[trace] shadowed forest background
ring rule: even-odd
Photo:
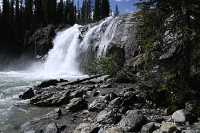
[[[79,2],[75,3],[71,0],[65,0],[67,1],[61,0],[60,1],[54,0],[2,0],[2,7],[0,13],[0,44],[1,42],[0,48],[0,52],[15,56],[20,54],[26,51],[25,39],[31,35],[36,29],[47,26],[47,25],[52,24],[57,27],[67,25],[72,25],[76,23],[80,24],[84,24],[97,21],[108,16],[110,12],[110,6],[108,0],[97,0],[96,2],[93,0],[84,0],[82,4],[78,1]],[[118,9],[116,6],[116,12],[118,15]]]

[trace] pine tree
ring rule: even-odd
[[[54,24],[56,19],[56,9],[57,1],[55,0],[48,0],[47,3],[47,11],[48,23],[50,23]]]
[[[76,22],[76,7],[74,6],[74,2],[70,0],[66,0],[65,9],[65,23],[72,25]]]
[[[101,15],[100,11],[101,13],[101,7],[100,9],[101,5],[101,4],[100,0],[95,0],[95,4],[94,13],[94,20],[97,21],[101,19],[100,13]]]
[[[115,7],[115,10],[114,15],[117,16],[119,15],[119,9],[117,4]]]
[[[80,2],[81,1],[77,0],[77,4],[76,13],[76,17],[77,23],[80,23],[81,19],[81,15]]]
[[[59,23],[64,23],[64,1],[62,0],[60,0],[59,4],[58,2],[57,11],[57,16],[56,14],[57,18],[57,22],[55,23],[61,24]]]
[[[39,26],[44,23],[44,18],[42,6],[42,1],[40,0],[35,0],[34,3],[35,8],[34,12],[35,20],[36,18],[35,23]]]
[[[82,10],[81,14],[83,23],[88,23],[91,19],[91,10],[92,12],[91,5],[91,0],[83,0],[82,8],[81,12]]]
[[[19,4],[19,0],[16,0],[15,5],[15,22],[16,24],[18,20],[19,22],[19,14],[20,10],[19,12],[20,9]]]
[[[105,18],[109,16],[110,12],[110,7],[109,0],[102,0],[102,5],[101,10],[102,14],[101,18]]]
[[[12,0],[10,2],[10,16],[9,14],[10,18],[10,24],[12,24],[13,26],[14,20],[14,14],[15,16],[14,7],[15,2],[16,1]]]
[[[95,3],[94,16],[94,20],[97,21],[104,18],[108,17],[110,13],[110,7],[109,0],[96,0]]]
[[[4,20],[4,21],[8,21],[9,17],[9,8],[10,10],[9,4],[9,0],[3,0],[3,9],[2,16]]]
[[[25,0],[25,12],[24,10],[25,18],[25,22],[28,30],[29,29],[30,29],[32,24],[33,12],[33,0]]]

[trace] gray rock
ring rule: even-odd
[[[34,97],[35,94],[34,93],[33,89],[31,88],[29,89],[21,95],[18,97],[24,100],[28,99],[32,99],[30,98]]]
[[[165,122],[167,123],[163,122],[159,130],[159,133],[173,133],[178,130],[177,129],[177,128],[175,124],[171,122]]]
[[[132,110],[128,111],[124,117],[118,124],[118,126],[122,128],[123,130],[127,132],[132,131],[139,131],[144,123],[145,123],[146,119],[142,113],[141,111],[135,110]]]
[[[106,129],[105,133],[123,133],[123,130],[121,128],[117,127],[114,127]]]
[[[84,94],[86,94],[86,90],[80,89],[81,90],[77,90],[71,93],[70,96],[74,98],[79,97],[83,97]]]
[[[196,130],[190,129],[192,130],[184,130],[180,133],[200,133],[200,130]]]
[[[73,133],[97,133],[99,129],[97,126],[91,123],[82,123],[77,127],[76,128]]]
[[[58,133],[58,129],[56,124],[55,123],[52,123],[48,124],[48,125],[45,130],[44,133]]]
[[[72,98],[74,99],[70,100],[70,103],[64,108],[67,110],[72,111],[70,112],[75,112],[86,109],[88,106],[87,102],[83,99],[81,98]]]
[[[42,83],[37,86],[37,87],[42,88],[49,87],[50,86],[54,86],[58,83],[60,82],[57,80],[46,80],[48,81],[43,81]]]
[[[141,132],[142,133],[151,133],[156,129],[155,124],[154,122],[151,122],[147,124],[142,127]]]
[[[103,124],[115,124],[120,120],[121,116],[122,115],[118,113],[117,110],[113,109],[106,108],[106,109],[100,112],[97,116],[97,122]]]
[[[46,90],[48,91],[45,91],[40,94],[38,94],[31,99],[30,102],[31,104],[39,106],[45,106],[43,107],[50,106],[58,106],[68,103],[70,99],[70,91],[61,91],[53,92]]]
[[[183,110],[179,110],[175,112],[172,114],[172,118],[174,121],[175,122],[182,123],[186,122],[186,115],[185,110],[181,109]]]
[[[100,96],[94,100],[89,106],[89,110],[92,111],[96,111],[97,112],[102,110],[106,107],[107,101],[105,100],[105,96]]]

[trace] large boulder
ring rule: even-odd
[[[142,127],[141,132],[142,133],[152,133],[155,129],[156,131],[156,127],[154,122],[151,122],[147,124]]]
[[[163,122],[159,130],[159,133],[173,133],[177,131],[177,128],[175,124],[170,122]]]
[[[58,133],[58,128],[56,124],[55,123],[51,123],[48,125],[47,126],[44,132],[45,133]]]
[[[31,97],[30,103],[33,105],[46,107],[49,106],[59,106],[65,104],[67,104],[69,102],[70,98],[70,91],[65,91],[55,92],[45,91],[43,92],[39,94],[38,94],[32,98]]]
[[[34,95],[34,90],[31,88],[29,89],[21,95],[18,97],[24,100],[31,99],[33,96],[34,98],[35,93]]]
[[[183,110],[178,110],[172,114],[172,118],[174,121],[175,122],[182,123],[186,122],[186,114],[185,110],[181,109]]]
[[[142,113],[141,111],[135,110],[132,110],[128,111],[124,117],[118,124],[118,126],[122,128],[125,132],[138,131],[140,130],[143,125],[144,124],[145,124],[146,119]]]
[[[124,133],[122,129],[118,127],[112,127],[110,128],[109,128],[104,131],[104,130],[101,132],[98,133]]]
[[[96,120],[97,118],[97,122],[101,124],[117,124],[115,123],[119,122],[120,118],[121,118],[121,114],[118,113],[118,110],[114,109],[107,108],[105,109],[98,114]]]
[[[90,111],[94,111],[97,112],[102,110],[106,107],[107,101],[105,100],[105,96],[101,96],[97,98],[90,104],[89,105],[89,109]]]
[[[96,124],[88,123],[82,123],[80,124],[78,125],[80,126],[76,127],[76,129],[72,132],[75,133],[97,133],[99,129],[100,128],[95,125]]]
[[[87,103],[84,99],[80,98],[72,98],[74,99],[70,100],[70,103],[64,108],[67,110],[71,111],[72,112],[76,112],[87,108],[88,107]]]

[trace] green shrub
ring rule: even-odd
[[[120,67],[112,56],[110,56],[108,57],[96,58],[93,62],[88,65],[87,69],[87,73],[92,74],[106,74],[111,75],[111,76],[116,74],[116,73],[120,68]]]

